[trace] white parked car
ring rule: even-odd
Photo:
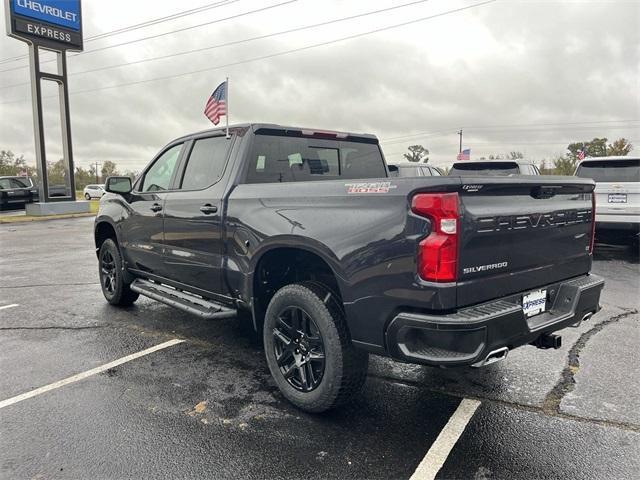
[[[600,157],[586,158],[578,164],[575,175],[586,178],[592,178],[596,183],[596,230],[621,230],[637,235],[640,231],[640,157],[618,156],[610,157]]]
[[[104,184],[93,184],[85,186],[83,192],[85,199],[89,200],[93,198],[101,198],[105,193]]]

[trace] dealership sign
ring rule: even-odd
[[[8,7],[9,15],[7,15],[7,32],[10,36],[56,50],[83,50],[81,4],[80,0],[4,0]]]

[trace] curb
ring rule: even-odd
[[[63,214],[52,216],[44,216],[40,217],[34,216],[21,216],[0,218],[0,224],[5,224],[20,223],[42,221],[57,220],[73,218],[90,217],[95,217],[96,213],[89,213],[67,214]]]

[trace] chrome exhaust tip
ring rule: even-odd
[[[503,360],[507,357],[509,351],[508,347],[503,347],[492,351],[482,360],[478,362],[471,365],[473,367],[478,368],[486,366],[497,362]]]
[[[588,312],[590,313],[586,313],[579,321],[569,326],[575,328],[576,328],[580,326],[582,322],[589,320],[596,312]]]

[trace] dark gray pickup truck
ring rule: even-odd
[[[590,273],[593,244],[593,181],[574,177],[469,177],[441,176],[391,179],[376,136],[311,130],[267,124],[233,126],[228,139],[222,130],[210,130],[180,138],[165,146],[133,184],[128,177],[109,177],[95,223],[95,242],[104,297],[114,305],[131,305],[141,294],[208,319],[232,317],[243,311],[250,314],[256,331],[262,333],[268,366],[283,395],[300,408],[317,413],[348,401],[361,387],[366,377],[369,352],[389,356],[401,361],[441,367],[481,366],[503,359],[511,349],[530,343],[541,348],[559,348],[561,338],[551,332],[582,322],[598,311],[603,280]]]

